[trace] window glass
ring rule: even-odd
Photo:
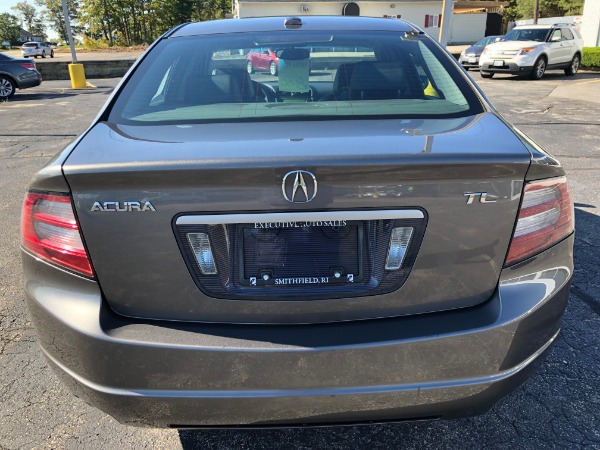
[[[551,41],[560,40],[561,38],[561,30],[559,29],[555,29],[552,34],[550,39]]]
[[[506,41],[531,41],[544,42],[550,30],[546,29],[535,28],[533,29],[514,29],[507,33],[503,39]]]
[[[568,28],[564,28],[563,30],[562,28],[562,40],[573,40],[574,38],[573,34],[572,33]]]
[[[255,33],[240,33],[165,39],[148,55],[123,88],[110,113],[109,120],[116,123],[145,124],[217,121],[286,120],[310,120],[369,117],[461,117],[482,112],[483,108],[475,93],[447,56],[425,36],[383,32],[290,33],[276,32],[267,34]],[[257,50],[269,52],[269,59],[262,65],[254,64],[253,56]]]

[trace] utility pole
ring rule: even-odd
[[[440,44],[445,47],[447,44],[449,39],[452,20],[453,6],[453,0],[443,0],[442,11],[442,20],[440,25],[439,40]]]
[[[62,0],[62,7],[68,39],[71,51],[72,59],[72,63],[77,63],[77,58],[75,50],[74,43],[71,30],[68,9],[66,4],[66,0]]]
[[[534,0],[534,5],[533,20],[533,24],[537,25],[538,24],[539,10],[539,0]]]
[[[73,89],[84,89],[87,85],[83,64],[77,63],[77,57],[76,53],[70,25],[70,22],[66,0],[62,0],[62,8],[65,21],[65,25],[72,56],[72,63],[68,65],[68,67],[71,83]]]

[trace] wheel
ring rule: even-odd
[[[247,64],[247,71],[250,75],[251,74],[254,72],[253,66],[251,61],[248,61]]]
[[[54,58],[54,53],[52,49],[51,51],[51,55],[50,53],[51,58]]]
[[[41,56],[43,57],[41,58],[46,58],[46,54],[45,51],[43,51]]]
[[[544,57],[540,57],[535,63],[532,71],[529,77],[533,80],[538,80],[542,78],[545,72],[546,68],[546,61]]]
[[[492,73],[480,71],[480,74],[482,78],[492,78],[494,75],[494,73]]]
[[[14,94],[16,90],[15,83],[9,78],[0,75],[0,100],[6,100],[11,98]]]
[[[580,64],[580,57],[577,53],[573,58],[569,66],[564,71],[567,76],[574,76],[577,72],[579,68]]]
[[[275,62],[273,61],[272,61],[269,66],[269,71],[272,76],[278,75],[277,74],[277,66]]]

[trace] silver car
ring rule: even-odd
[[[34,57],[36,58],[40,56],[45,59],[47,55],[54,59],[54,50],[51,46],[46,43],[40,42],[28,42],[23,44],[21,48],[23,57]]]
[[[455,417],[482,413],[528,378],[557,338],[573,272],[574,215],[564,170],[554,158],[502,119],[449,53],[417,27],[405,21],[355,17],[279,17],[194,23],[176,27],[153,44],[125,77],[87,131],[53,159],[32,181],[23,206],[22,241],[26,297],[42,350],[57,373],[77,396],[127,424],[164,427],[193,427],[314,425]],[[256,47],[270,47],[280,56],[277,76],[246,71],[246,52]]]
[[[485,47],[490,44],[497,42],[501,40],[503,36],[487,36],[468,47],[461,52],[459,58],[459,63],[467,70],[474,68],[479,68],[479,60],[482,53]]]

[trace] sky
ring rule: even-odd
[[[11,6],[12,7],[21,0],[0,0],[0,13],[9,13],[15,15],[15,11],[11,10]],[[57,35],[46,23],[46,33],[48,34],[48,38],[55,39]],[[29,3],[35,6],[38,10],[40,9],[33,0],[29,0]]]
[[[18,3],[19,0],[0,0],[0,13],[15,13],[10,8],[17,3]],[[32,3],[34,2],[29,2]]]

